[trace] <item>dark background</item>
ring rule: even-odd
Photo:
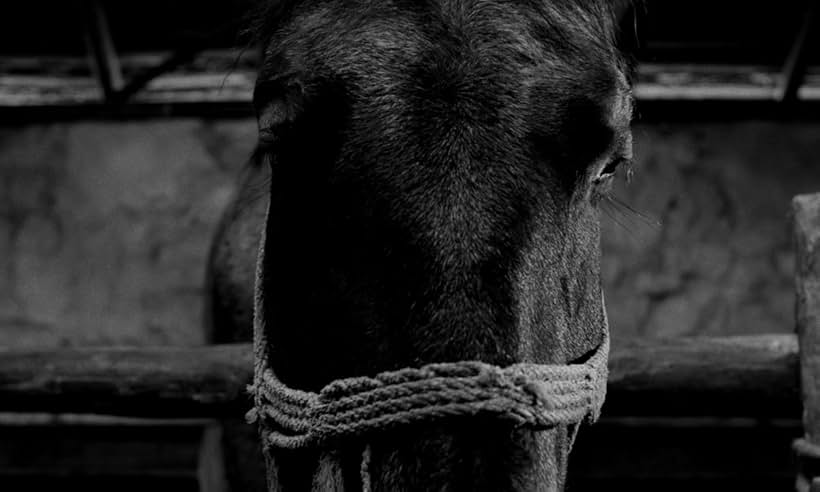
[[[736,0],[646,0],[633,7],[635,16],[627,16],[623,24],[624,35],[633,39],[637,20],[637,41],[628,38],[627,46],[636,46],[635,53],[639,61],[658,63],[703,63],[780,65],[784,59],[804,16],[807,1],[755,2]],[[238,0],[218,2],[145,0],[140,2],[104,2],[117,48],[123,52],[157,51],[171,49],[183,43],[206,36],[208,48],[225,48],[242,46],[248,39],[240,33],[243,19],[249,18],[257,3],[250,0]],[[83,3],[75,0],[62,2],[34,0],[25,2],[6,2],[0,22],[0,54],[63,54],[82,55],[85,51],[82,26],[85,19]],[[814,48],[811,59],[813,63],[820,63],[820,53]],[[214,36],[214,31],[232,24],[236,26]]]

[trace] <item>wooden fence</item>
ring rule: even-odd
[[[244,391],[252,376],[252,353],[250,345],[238,344],[185,349],[173,348],[141,348],[65,349],[35,352],[0,352],[0,403],[3,411],[38,412],[92,413],[133,417],[162,418],[239,416],[251,405]],[[739,416],[761,418],[798,417],[800,412],[798,344],[795,335],[759,336],[668,340],[633,343],[613,348],[610,360],[609,393],[604,412],[611,416]]]
[[[797,258],[796,280],[797,300],[797,334],[641,341],[615,344],[610,359],[609,395],[603,412],[607,418],[743,418],[757,423],[796,420],[802,417],[806,436],[795,443],[798,491],[820,491],[820,480],[811,481],[819,470],[820,445],[820,195],[796,197],[793,204]],[[250,404],[246,391],[252,372],[251,346],[242,344],[193,348],[107,348],[34,351],[0,351],[0,411],[21,413],[36,412],[107,415],[156,419],[240,417]]]

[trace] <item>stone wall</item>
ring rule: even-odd
[[[202,315],[204,266],[214,225],[229,198],[235,172],[252,149],[256,126],[246,121],[206,122],[194,120],[164,120],[149,122],[105,122],[62,124],[0,130],[0,344],[20,347],[78,345],[145,344],[196,344],[204,342]]]
[[[656,228],[628,213],[614,214],[625,228],[610,219],[605,221],[604,244],[605,284],[615,339],[632,336],[653,337],[790,332],[793,328],[793,260],[789,202],[795,194],[820,191],[820,124],[747,123],[638,126],[635,130],[637,162],[633,183],[619,188],[617,194],[634,208],[661,221]]]
[[[196,118],[131,122],[82,122],[0,129],[0,345],[20,347],[135,344],[201,344],[205,338],[201,328],[204,267],[210,238],[219,215],[230,196],[235,174],[252,149],[256,124],[247,120],[203,121]],[[820,125],[754,122],[732,124],[640,125],[635,128],[637,160],[632,184],[619,184],[615,195],[640,213],[660,220],[660,225],[620,207],[606,207],[604,218],[604,280],[615,341],[632,336],[646,337],[781,332],[792,330],[792,258],[788,216],[790,196],[820,189]]]

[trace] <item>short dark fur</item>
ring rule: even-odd
[[[581,356],[600,342],[603,317],[600,288],[596,175],[601,165],[628,153],[628,91],[623,65],[615,49],[614,15],[607,1],[373,0],[309,0],[282,2],[268,8],[258,28],[266,50],[254,97],[260,124],[260,159],[270,165],[271,177],[264,287],[273,370],[289,385],[314,391],[333,379],[437,361],[477,359],[501,365],[524,361],[564,363]],[[401,430],[371,439],[375,490],[557,490],[562,487],[567,455],[566,429],[540,433],[509,429],[492,422],[458,421],[440,425]],[[229,307],[247,302],[247,285],[236,303],[226,288],[231,268],[222,266],[232,254],[249,254],[227,246],[226,234],[244,219],[261,228],[258,205],[252,213],[230,215],[214,250],[215,319],[225,320]],[[308,490],[315,479],[318,455],[303,451],[277,453],[273,469],[280,490]],[[336,461],[344,490],[357,490],[359,444],[353,442]]]

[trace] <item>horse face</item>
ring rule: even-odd
[[[600,343],[605,323],[599,272],[600,251],[597,203],[619,162],[629,158],[631,98],[613,42],[613,19],[605,1],[336,1],[281,2],[263,22],[266,50],[254,97],[260,132],[260,152],[271,164],[272,176],[265,256],[265,311],[270,324],[271,359],[281,380],[293,386],[315,390],[333,379],[432,362],[477,359],[500,365],[521,361],[563,363],[582,356]],[[546,433],[516,432],[486,424],[487,439],[457,425],[397,434],[373,449],[380,482],[389,490],[437,489],[441,486],[511,490],[560,487],[566,454],[565,428]]]

